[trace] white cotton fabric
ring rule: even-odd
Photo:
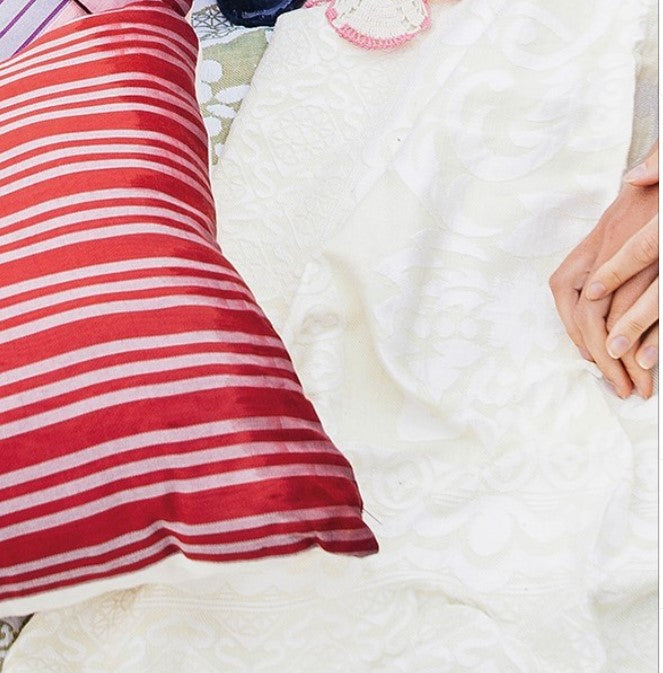
[[[656,670],[657,498],[656,400],[616,400],[594,366],[583,361],[569,342],[555,311],[546,279],[616,197],[632,144],[650,145],[655,126],[634,118],[636,69],[647,54],[645,30],[655,11],[654,1],[592,0],[466,0],[432,3],[432,30],[393,53],[366,53],[332,33],[321,6],[283,16],[233,128],[215,178],[222,245],[284,337],[306,389],[331,436],[353,463],[381,553],[366,559],[346,559],[312,551],[291,558],[197,568],[211,576],[176,588],[161,586],[116,592],[78,606],[39,614],[31,620],[8,656],[5,673],[215,672],[308,673],[648,673]]]

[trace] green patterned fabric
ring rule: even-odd
[[[211,158],[213,165],[218,162],[232,122],[248,89],[253,74],[267,45],[265,31],[261,30],[238,35],[231,42],[203,45],[198,77],[198,98],[208,132],[210,136]]]
[[[222,154],[224,144],[234,118],[246,93],[257,66],[267,46],[272,29],[266,28],[249,29],[231,25],[220,12],[214,0],[199,0],[194,3],[191,19],[200,41],[201,53],[198,77],[198,98],[210,139],[212,165],[217,164]]]

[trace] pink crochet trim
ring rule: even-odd
[[[326,11],[326,17],[332,27],[338,35],[350,42],[358,46],[368,50],[380,50],[396,48],[408,42],[419,34],[429,29],[431,24],[430,15],[427,15],[418,30],[411,33],[407,33],[391,38],[378,38],[360,33],[357,30],[346,24],[339,26],[333,23],[338,18],[338,14],[332,4]]]
[[[381,50],[397,48],[408,42],[421,33],[429,29],[431,24],[430,14],[427,14],[422,23],[417,30],[410,33],[406,33],[390,38],[380,38],[362,33],[348,24],[338,25],[335,23],[339,16],[335,6],[335,0],[307,0],[304,5],[305,9],[319,6],[325,4],[329,5],[325,13],[326,18],[336,33],[344,39],[362,48],[369,50]],[[427,5],[429,0],[423,1]]]

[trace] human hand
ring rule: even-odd
[[[651,283],[656,279],[658,271],[657,265],[649,265],[619,286],[607,300],[590,302],[583,295],[579,302],[579,309],[585,313],[579,320],[584,320],[583,329],[587,331],[587,323],[601,323],[603,342],[596,338],[591,349],[592,353],[600,352],[603,358],[609,353],[605,347],[608,337],[605,330],[609,332],[622,317],[647,290]],[[650,221],[646,213],[632,211],[633,205],[630,211],[621,218],[621,229],[616,236],[609,235],[604,237],[593,271],[613,256],[635,232],[634,227]],[[650,397],[653,391],[653,376],[651,372],[640,367],[636,359],[638,345],[636,345],[621,355],[620,362],[640,396],[646,399]],[[623,189],[624,192],[632,191],[639,206],[645,205],[653,199],[653,216],[657,213],[658,187],[639,188],[626,184]],[[618,395],[625,397],[632,391],[613,384]]]
[[[659,183],[659,147],[657,141],[646,159],[635,167],[625,175],[624,180],[628,183],[637,186],[651,186]]]
[[[658,221],[649,227],[649,255],[656,253],[656,262],[643,266],[642,270],[619,286],[614,292],[607,320],[608,335],[607,343],[611,342],[621,329],[621,324],[617,325],[627,311],[647,293],[648,310],[641,302],[638,307],[653,314],[652,300],[658,291]],[[639,345],[639,340],[625,353],[621,354],[621,360],[641,396],[647,400],[653,392],[653,376],[648,370],[657,362],[658,324],[644,336],[646,343]],[[642,188],[642,194],[645,199],[654,195],[658,205],[659,161],[657,141],[647,158],[625,176],[625,182],[630,185]],[[651,246],[651,235],[656,235],[656,242]],[[612,357],[617,352],[613,347]],[[658,321],[658,313],[656,308],[656,321]],[[604,259],[601,253],[598,259]],[[655,233],[650,232],[653,226]],[[656,219],[658,211],[656,204]]]
[[[620,397],[627,397],[632,391],[634,382],[641,395],[648,398],[653,386],[651,372],[638,366],[633,349],[622,356],[621,360],[613,359],[606,350],[605,343],[608,336],[608,326],[613,326],[652,282],[652,268],[645,269],[629,280],[614,293],[599,300],[590,300],[582,291],[588,279],[601,264],[614,255],[631,236],[648,222],[658,211],[657,166],[657,147],[645,166],[645,173],[627,175],[628,180],[617,198],[602,217],[594,229],[569,255],[551,277],[550,284],[558,311],[570,337],[585,358],[595,362]],[[656,177],[653,176],[652,166],[656,166]]]
[[[633,304],[610,328],[606,343],[607,352],[615,359],[622,357],[641,342],[635,353],[635,360],[640,369],[649,370],[658,362],[658,290],[659,224],[657,215],[627,241],[617,253],[600,267],[587,282],[585,294],[590,301],[600,300],[624,285],[627,281],[644,269],[649,269],[656,274],[655,278]]]

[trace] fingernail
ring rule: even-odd
[[[626,337],[619,335],[610,341],[607,347],[608,352],[612,358],[617,359],[619,358],[628,351],[630,347],[630,343]]]
[[[638,386],[636,386],[636,389],[641,398],[645,400],[649,399],[650,396],[651,398],[651,393],[642,389]]]
[[[598,299],[603,296],[606,291],[605,286],[600,282],[592,282],[589,286],[586,292],[586,296],[591,300]]]
[[[647,172],[646,168],[644,164],[640,164],[629,171],[625,176],[625,181],[636,181],[646,176]]]
[[[579,351],[582,357],[586,360],[592,362],[593,360],[592,356],[591,355],[588,350],[587,350],[583,347],[579,347]]]
[[[658,361],[658,348],[654,346],[648,346],[638,357],[638,364],[644,369],[648,370],[654,367]]]

